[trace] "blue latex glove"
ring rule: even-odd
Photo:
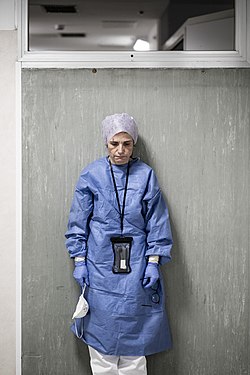
[[[88,270],[85,261],[81,261],[79,262],[75,262],[75,268],[73,274],[73,276],[75,279],[80,285],[82,288],[84,285],[85,282],[89,287],[89,279]]]
[[[143,280],[143,287],[146,289],[151,287],[156,283],[159,278],[159,272],[158,267],[159,267],[158,263],[151,263],[149,262],[145,270],[145,272]]]

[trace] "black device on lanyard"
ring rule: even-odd
[[[120,215],[120,220],[121,236],[111,237],[112,248],[114,253],[114,261],[112,269],[113,273],[127,273],[131,272],[130,261],[130,254],[132,245],[133,237],[122,237],[123,229],[123,224],[125,209],[126,197],[128,184],[129,170],[129,161],[128,163],[126,175],[126,179],[124,193],[122,208],[121,207],[117,187],[113,170],[111,163],[109,159],[110,169],[116,195],[116,198]]]

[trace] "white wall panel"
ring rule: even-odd
[[[17,44],[17,36],[15,31],[0,31],[0,80],[1,84],[0,97],[0,174],[1,178],[0,189],[0,200],[1,204],[0,215],[1,239],[0,244],[0,299],[1,303],[0,312],[0,374],[11,375],[15,375],[15,336],[16,318],[15,313],[16,309],[15,304],[16,289],[15,280],[16,269],[15,267],[16,261],[15,257],[16,253],[16,188],[15,184],[16,180],[16,128],[15,124],[16,118],[16,108],[15,104],[16,92],[15,93],[16,85],[15,78],[16,74],[15,67]]]
[[[16,29],[16,2],[20,0],[0,0],[0,30],[12,30]]]

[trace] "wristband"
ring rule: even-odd
[[[75,257],[74,260],[76,262],[81,262],[85,261],[85,257]]]
[[[153,256],[154,255],[149,256],[148,261],[148,262],[153,263],[154,263],[158,264],[159,262],[159,256],[157,255]]]

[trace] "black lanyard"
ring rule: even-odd
[[[112,165],[110,159],[109,160],[109,161],[111,172],[113,182],[116,195],[117,202],[119,210],[120,216],[121,226],[120,224],[121,230],[121,235],[123,231],[123,224],[125,208],[125,204],[127,191],[128,184],[129,170],[129,161],[127,167],[126,178],[124,194],[123,200],[122,209],[121,208],[117,187],[113,170]]]

